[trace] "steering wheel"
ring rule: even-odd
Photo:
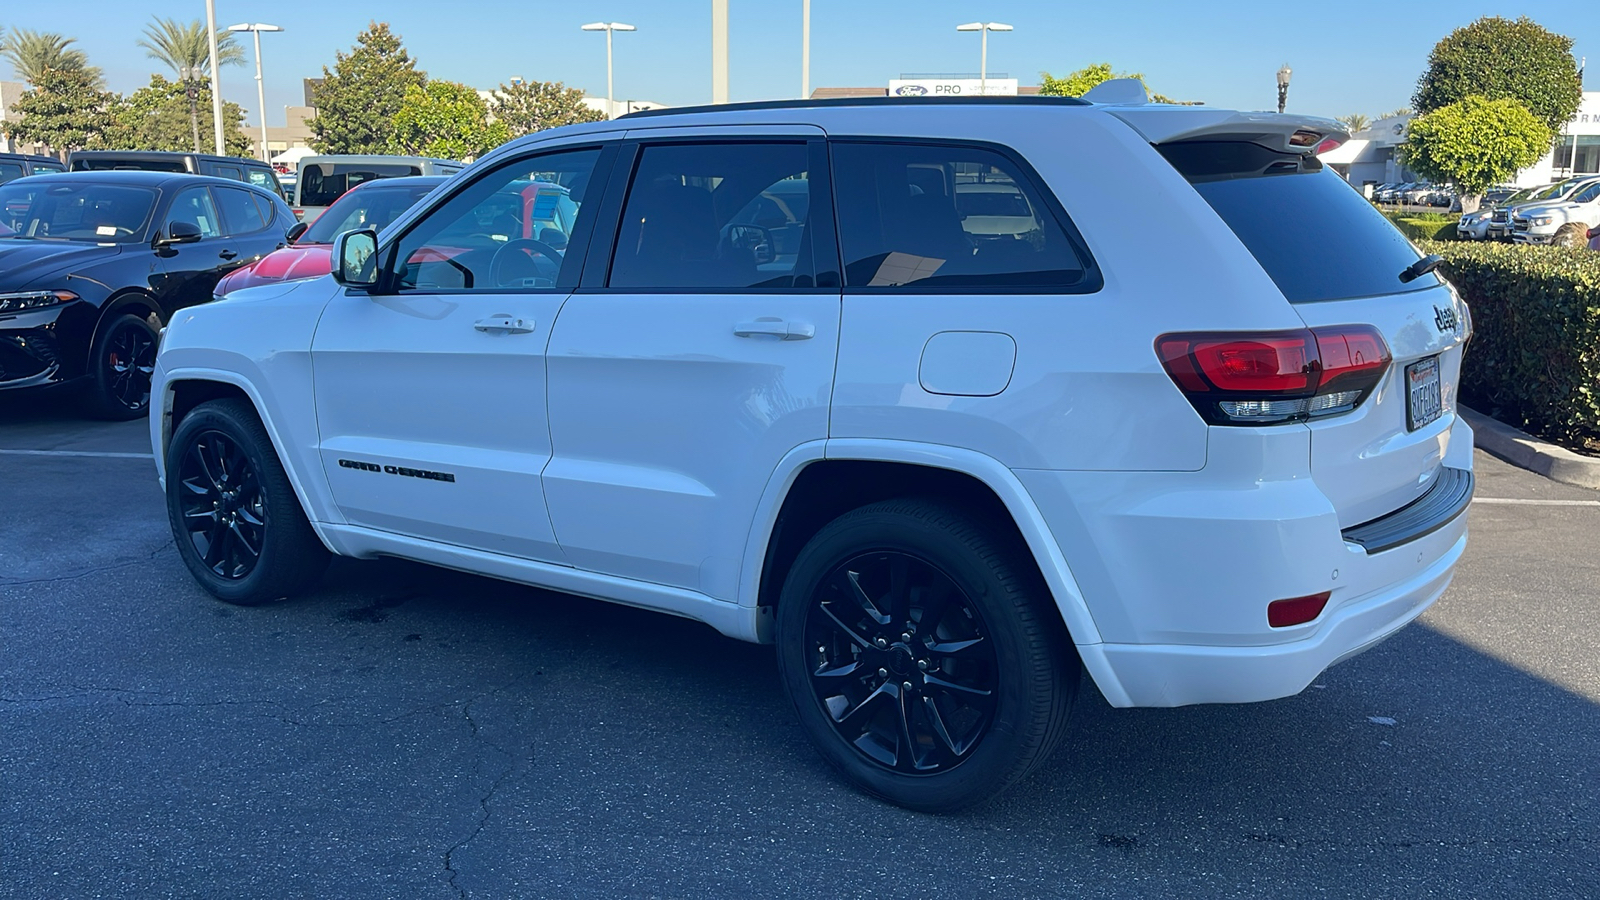
[[[543,276],[543,269],[549,269],[549,278],[553,284],[559,274],[562,255],[549,245],[536,239],[524,238],[509,241],[497,249],[491,260],[489,271],[489,281],[497,287],[507,286],[503,271],[508,260],[516,260],[511,251],[533,251],[527,256],[536,271],[535,277]]]

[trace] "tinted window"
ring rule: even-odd
[[[24,177],[24,171],[21,163],[0,162],[0,184],[13,180],[17,178]]]
[[[251,234],[265,229],[268,224],[252,192],[240,189],[218,188],[214,190],[222,218],[222,225],[225,233],[231,235]]]
[[[423,174],[419,166],[403,164],[359,163],[318,163],[301,167],[299,174],[299,204],[307,206],[328,206],[349,189],[364,182],[385,178],[419,175]]]
[[[808,190],[807,146],[799,143],[675,144],[644,147],[632,181],[619,228],[608,284],[623,289],[793,287],[796,274],[810,275],[809,260],[799,266],[802,253],[810,253],[804,237],[805,217],[760,216],[761,196],[775,190],[804,193]]]
[[[434,210],[401,238],[395,256],[402,267],[395,286],[400,290],[461,290],[548,289],[576,282],[576,272],[566,262],[566,237],[540,226],[533,213],[540,194],[547,191],[565,190],[581,213],[588,208],[585,200],[600,150],[587,149],[554,153],[502,166],[480,177]],[[375,188],[362,189],[387,194],[396,193]]]
[[[184,190],[175,197],[169,210],[163,232],[170,235],[172,222],[184,222],[192,224],[198,229],[203,239],[221,236],[221,226],[209,190],[203,187],[195,187]]]
[[[147,188],[75,182],[71,183],[18,180],[0,187],[0,221],[10,232],[23,237],[103,243],[131,242],[140,238],[157,199],[156,191]]]
[[[297,244],[331,244],[337,235],[345,231],[368,227],[381,231],[424,196],[432,189],[433,184],[409,185],[402,182],[400,186],[375,185],[348,192],[318,218],[300,239]]]
[[[1049,214],[1033,186],[1011,162],[995,152],[979,148],[840,142],[833,146],[840,237],[846,266],[845,283],[851,288],[940,287],[952,286],[1060,289],[1083,283],[1086,266],[1060,224]]]
[[[107,158],[80,158],[72,160],[71,167],[74,171],[129,170],[154,171],[179,173],[189,171],[184,159],[152,159],[148,160]]]
[[[244,181],[242,168],[232,166],[214,165],[212,174],[218,177],[226,178],[237,181]]]
[[[54,163],[33,163],[33,170],[35,174],[59,173],[65,171],[64,166]]]
[[[1580,191],[1571,198],[1572,202],[1581,203],[1586,203],[1600,197],[1600,181]]]
[[[1157,147],[1229,226],[1291,303],[1371,296],[1423,289],[1439,284],[1437,278],[1423,278],[1404,285],[1398,275],[1421,256],[1400,232],[1351,186],[1313,156],[1279,152],[1254,143],[1198,141],[1162,145]]]

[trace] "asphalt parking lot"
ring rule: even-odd
[[[231,608],[202,595],[172,549],[143,423],[84,423],[49,396],[0,403],[0,896],[25,898],[152,897],[710,897],[1598,897],[1600,886],[1600,494],[1553,483],[1481,454],[1470,547],[1452,589],[1415,627],[1327,673],[1304,695],[1262,705],[1114,711],[1089,686],[1080,697],[1071,739],[1049,768],[990,806],[960,816],[930,817],[882,805],[846,788],[804,742],[779,687],[771,648],[739,644],[688,621],[404,563],[337,561],[318,594],[262,609]]]

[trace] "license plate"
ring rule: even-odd
[[[1408,365],[1405,370],[1408,393],[1408,412],[1407,416],[1408,430],[1414,431],[1435,421],[1442,413],[1442,400],[1438,357],[1431,357]]]

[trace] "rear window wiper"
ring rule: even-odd
[[[1409,283],[1422,276],[1434,271],[1444,262],[1443,257],[1437,254],[1430,254],[1409,266],[1399,274],[1399,280],[1403,283]]]

